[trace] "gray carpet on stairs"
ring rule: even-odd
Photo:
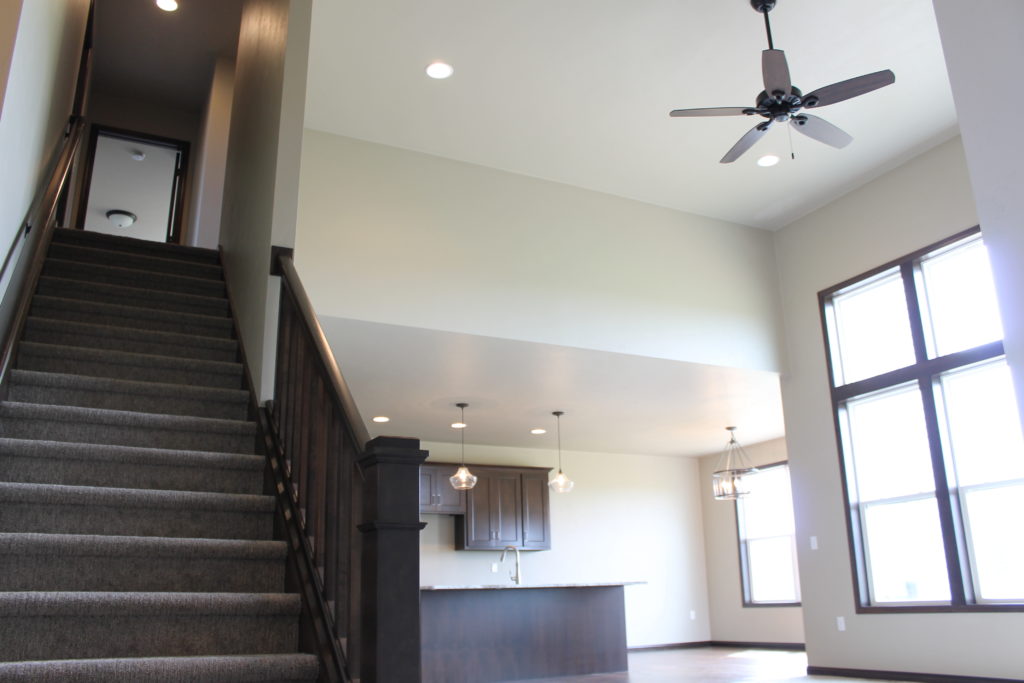
[[[248,418],[249,404],[217,252],[70,230],[56,230],[9,380],[8,400],[0,402],[0,681],[71,682],[183,681],[228,683],[317,680],[318,659],[297,652],[300,596],[283,593],[287,547],[273,538],[274,498],[264,494],[264,459],[256,451],[256,427]]]

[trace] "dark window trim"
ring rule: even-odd
[[[833,425],[839,462],[856,614],[1015,612],[1024,612],[1024,603],[975,603],[961,516],[953,512],[959,509],[958,492],[949,490],[935,401],[931,400],[934,377],[945,371],[995,358],[1005,354],[1002,340],[967,350],[928,359],[913,270],[922,257],[955,243],[981,233],[980,226],[974,226],[818,292],[819,313],[832,407]],[[909,382],[916,382],[924,397],[925,419],[933,470],[950,586],[951,599],[948,604],[871,605],[860,524],[859,503],[851,503],[847,465],[840,421],[839,405],[849,398]],[[912,366],[836,387],[828,325],[828,303],[833,295],[864,280],[895,268],[900,268],[911,320],[911,334],[917,362]]]
[[[736,500],[733,506],[739,562],[740,588],[742,607],[747,608],[785,608],[802,606],[802,601],[788,602],[755,602],[751,600],[749,581],[749,560],[740,522],[739,505],[740,500]],[[788,459],[763,465],[756,466],[758,471],[784,466],[789,467]]]

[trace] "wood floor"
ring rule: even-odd
[[[534,679],[531,683],[769,683],[821,683],[832,682],[855,683],[866,679],[841,678],[806,675],[807,658],[804,652],[739,649],[709,647],[707,648],[643,651],[629,652],[629,673],[598,674],[547,679]]]

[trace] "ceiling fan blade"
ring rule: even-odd
[[[790,94],[792,85],[788,65],[784,51],[780,50],[770,49],[762,51],[762,68],[765,92],[771,95],[778,90],[785,95]]]
[[[852,142],[853,138],[840,128],[819,117],[805,114],[791,120],[790,124],[797,131],[811,138],[836,148],[843,148]]]
[[[693,117],[716,116],[732,116],[745,114],[750,108],[746,107],[718,107],[714,108],[678,109],[670,112],[670,117]]]
[[[895,74],[890,70],[884,70],[850,79],[820,88],[802,97],[805,108],[825,106],[846,100],[872,91],[891,84],[895,82]]]
[[[726,154],[720,161],[720,163],[731,163],[740,157],[756,143],[768,130],[770,122],[762,122],[746,133]]]

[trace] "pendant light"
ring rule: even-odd
[[[730,434],[730,439],[719,459],[712,477],[713,492],[715,500],[735,500],[748,494],[749,490],[743,481],[744,476],[758,471],[756,467],[752,466],[744,450],[735,437],[736,426],[729,426],[725,428]]]
[[[465,433],[466,425],[464,417],[464,411],[468,404],[466,403],[457,403],[456,406],[460,408],[460,421],[452,426],[460,430],[461,440],[461,464],[456,473],[448,479],[455,490],[467,490],[471,489],[476,485],[478,478],[469,471],[465,464]]]
[[[565,413],[562,411],[554,411],[552,414],[556,417],[557,431],[558,457],[558,472],[556,476],[549,481],[549,487],[554,491],[558,493],[568,493],[574,488],[574,482],[565,475],[562,469],[561,442],[560,437],[560,417]]]

